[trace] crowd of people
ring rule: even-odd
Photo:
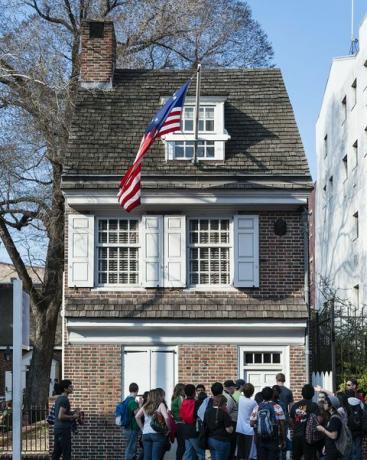
[[[285,375],[279,372],[272,387],[268,386],[256,393],[253,385],[242,380],[228,380],[223,383],[216,382],[211,385],[211,394],[207,395],[204,385],[176,384],[169,406],[162,388],[153,389],[140,397],[137,383],[130,383],[129,394],[116,408],[116,423],[124,428],[126,437],[125,460],[164,460],[174,441],[176,447],[175,460],[204,460],[208,449],[212,460],[302,460],[324,459],[363,460],[362,441],[367,432],[367,412],[363,395],[358,392],[357,382],[353,379],[348,381],[346,391],[335,394],[306,383],[302,389],[302,399],[295,402],[292,391],[285,386]],[[138,454],[139,443],[141,448]]]

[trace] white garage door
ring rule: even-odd
[[[144,392],[157,387],[163,388],[166,393],[166,399],[169,403],[176,381],[176,358],[177,354],[175,349],[171,347],[130,347],[124,349],[123,362],[123,380],[124,396],[129,393],[128,388],[130,383],[135,381],[139,386],[139,394],[143,394]]]
[[[276,384],[276,374],[280,372],[284,373],[286,376],[286,380],[289,380],[288,363],[288,347],[248,347],[240,347],[240,370],[241,376],[245,381],[254,385],[255,389],[255,393],[260,391],[266,386],[272,386]]]

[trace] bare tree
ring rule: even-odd
[[[272,58],[272,48],[258,23],[252,18],[250,10],[245,1],[226,0],[93,0],[1,0],[2,16],[0,23],[0,107],[2,115],[0,125],[0,236],[26,290],[30,293],[35,326],[32,360],[27,387],[27,398],[30,403],[44,403],[48,395],[49,376],[57,321],[61,304],[64,255],[64,201],[61,189],[61,179],[68,136],[78,85],[81,22],[88,19],[105,18],[113,19],[117,29],[119,59],[121,67],[190,67],[199,61],[208,66],[269,66]],[[41,261],[45,267],[45,274],[40,287],[35,287],[26,266],[38,265]]]

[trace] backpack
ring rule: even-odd
[[[321,440],[324,436],[322,432],[320,432],[315,428],[321,423],[319,423],[317,415],[314,413],[309,413],[307,416],[306,424],[305,429],[305,439],[307,443],[308,444],[312,445]]]
[[[195,423],[195,400],[193,399],[185,399],[182,403],[179,410],[179,415],[181,419],[184,423],[189,424],[191,425]]]
[[[55,425],[56,415],[55,409],[55,405],[54,403],[50,409],[50,410],[46,419],[47,423],[51,426]]]
[[[126,429],[129,429],[132,419],[132,415],[133,414],[129,413],[128,406],[129,402],[134,399],[131,395],[124,400],[124,401],[120,402],[116,405],[115,412],[115,424]]]
[[[258,436],[263,440],[270,440],[274,438],[276,434],[277,426],[274,407],[272,403],[263,403],[258,406],[257,416],[256,431]]]
[[[339,436],[337,440],[335,440],[335,446],[336,448],[342,456],[349,457],[350,454],[352,449],[352,435],[350,430],[347,425],[342,422],[341,421],[341,425],[342,427]],[[336,417],[341,418],[337,415],[333,415],[332,417]]]
[[[348,426],[351,432],[354,433],[361,433],[363,432],[364,424],[364,412],[362,408],[361,409],[360,404],[356,405],[352,405],[348,403],[347,406],[348,422]]]

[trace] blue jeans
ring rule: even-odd
[[[362,437],[360,436],[356,436],[358,437],[353,438],[352,443],[352,449],[351,453],[348,458],[348,460],[362,460]]]
[[[161,460],[166,440],[165,434],[157,433],[149,433],[147,434],[143,434],[142,438],[144,453],[144,460]]]
[[[197,438],[188,438],[190,439],[185,439],[185,451],[183,456],[183,460],[205,460],[205,451],[199,447],[199,439]]]
[[[125,460],[135,460],[136,456],[137,448],[137,441],[138,431],[136,430],[125,430],[125,434],[127,442],[127,444],[125,452]]]
[[[208,439],[208,443],[211,455],[211,459],[214,460],[228,460],[229,458],[230,453],[231,449],[231,442],[229,441],[220,441],[210,437]]]

